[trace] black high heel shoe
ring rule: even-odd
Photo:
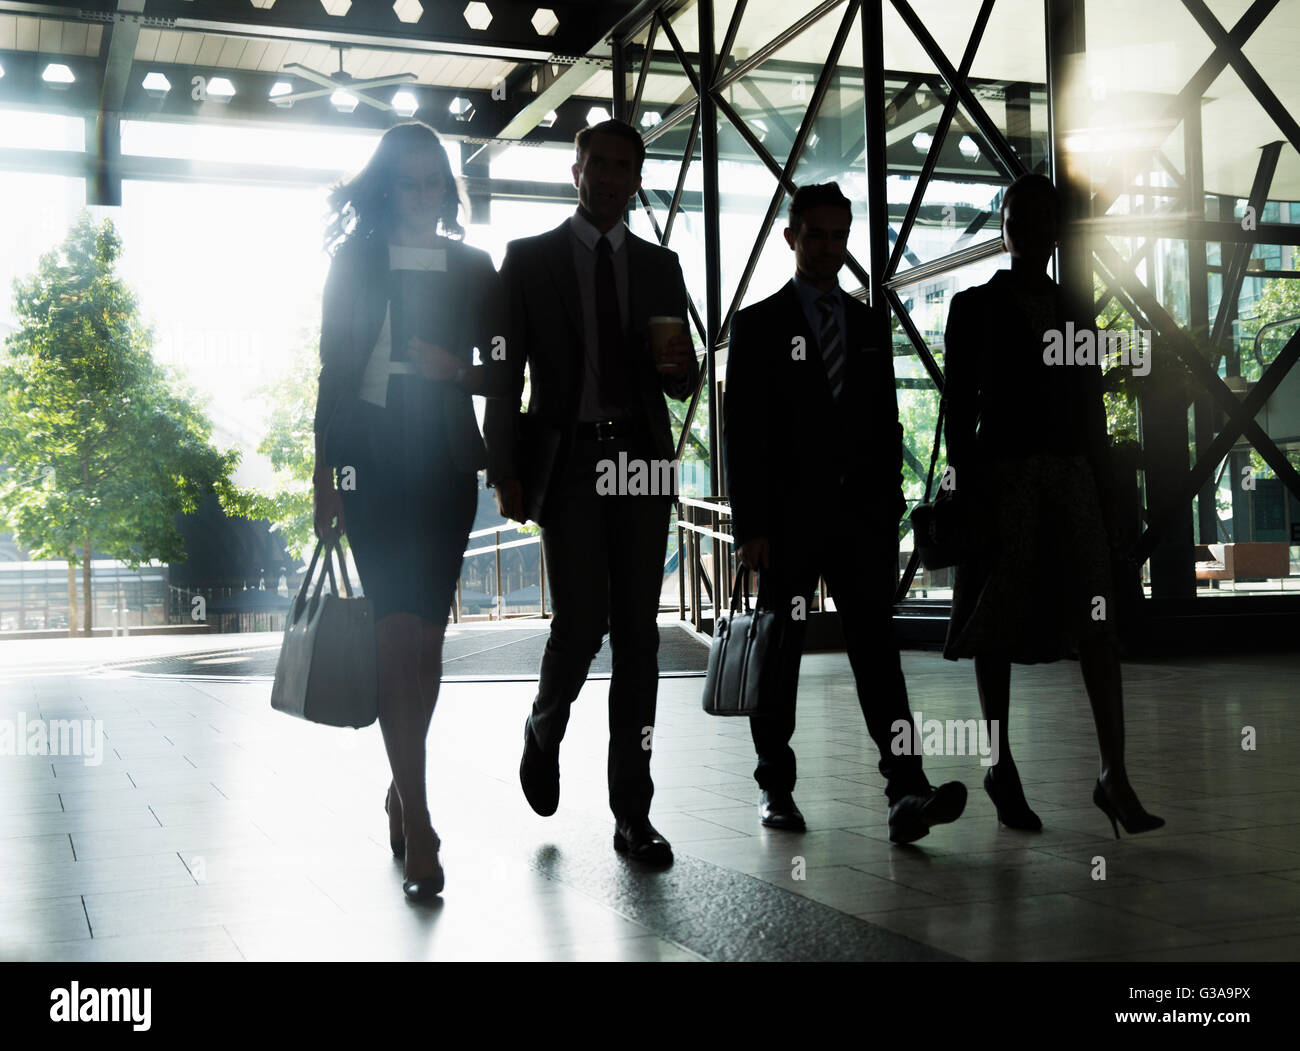
[[[1007,783],[995,782],[992,767],[986,773],[983,783],[984,789],[996,808],[998,821],[1007,828],[1025,831],[1040,831],[1042,827],[1041,819],[1027,804],[1018,777],[1012,783],[1009,778]]]
[[[425,875],[403,881],[403,889],[408,900],[417,902],[430,900],[440,894],[445,884],[445,874],[437,854],[440,849],[440,840],[435,831],[434,836],[435,857],[433,870]]]
[[[1133,800],[1133,808],[1126,812],[1116,805],[1107,794],[1099,779],[1093,791],[1093,801],[1110,820],[1116,838],[1119,838],[1117,819],[1128,834],[1132,835],[1162,827],[1166,822],[1162,819],[1145,811],[1134,795]]]
[[[405,838],[393,839],[390,831],[390,847],[394,856],[399,859],[405,858]],[[390,783],[390,789],[386,792],[384,808],[386,815],[389,814],[390,799],[394,786]]]

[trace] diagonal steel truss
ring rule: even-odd
[[[669,19],[684,6],[677,0],[653,4],[646,20],[614,42],[617,49],[648,28],[628,112],[634,124],[640,116],[645,85],[660,55],[687,79],[689,91],[646,137],[648,144],[690,121],[676,185],[661,225],[644,190],[639,199],[661,243],[670,239],[692,163],[705,165],[704,211],[717,216],[715,120],[726,120],[776,181],[734,293],[721,303],[716,225],[710,238],[706,222],[707,319],[691,314],[710,364],[691,403],[682,437],[689,429],[706,382],[713,384],[712,360],[745,294],[802,157],[856,20],[863,36],[864,134],[847,156],[863,155],[869,187],[869,215],[888,216],[883,196],[884,69],[879,44],[883,6],[890,2],[939,75],[914,74],[888,104],[897,112],[925,84],[941,110],[911,198],[896,231],[886,222],[878,255],[867,268],[850,255],[847,265],[873,300],[878,294],[889,306],[938,394],[943,391],[943,372],[904,304],[900,290],[951,272],[1002,251],[1000,237],[974,241],[990,215],[977,216],[947,254],[923,263],[908,253],[908,245],[950,128],[960,127],[1007,182],[1030,170],[972,90],[969,74],[997,0],[983,0],[958,65],[954,66],[907,0],[824,0],[739,62],[731,55],[748,3],[737,1],[717,51],[713,47],[713,3],[696,0],[702,52],[688,55]],[[1191,218],[1201,206],[1199,180],[1188,180],[1156,146],[1149,159],[1173,177],[1164,206],[1136,217],[1107,216],[1118,198],[1136,189],[1118,166],[1101,176],[1090,201],[1091,218],[1068,223],[1065,233],[1085,242],[1087,263],[1102,285],[1097,311],[1113,300],[1147,328],[1192,372],[1204,393],[1228,418],[1216,439],[1204,448],[1165,506],[1148,510],[1149,523],[1130,556],[1144,562],[1181,508],[1194,497],[1234,441],[1243,434],[1295,495],[1300,498],[1300,476],[1254,418],[1300,355],[1300,335],[1289,342],[1248,398],[1241,400],[1217,374],[1218,353],[1209,361],[1136,273],[1160,238],[1186,239],[1203,251],[1206,240],[1224,243],[1223,294],[1210,342],[1221,348],[1245,275],[1250,243],[1297,243],[1294,227],[1248,229]],[[839,25],[784,164],[776,159],[723,90],[762,65],[802,32],[838,12]],[[1281,0],[1255,0],[1229,30],[1218,21],[1203,0],[1181,0],[1215,48],[1167,106],[1165,117],[1177,125],[1224,70],[1231,67],[1295,150],[1300,153],[1300,126],[1243,54],[1243,47]],[[1282,142],[1265,147],[1249,200],[1258,215],[1265,201]],[[1145,237],[1126,261],[1110,243],[1108,236]],[[715,492],[724,492],[715,432],[709,437]],[[1078,0],[1043,0],[1050,28],[1052,7]],[[915,565],[900,580],[899,596],[906,594]],[[1049,66],[1048,98],[1061,91]],[[669,46],[654,51],[660,38]]]

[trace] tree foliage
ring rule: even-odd
[[[34,274],[13,280],[13,311],[19,323],[0,354],[0,462],[6,470],[0,481],[0,518],[36,559],[61,559],[77,565],[99,551],[134,567],[151,560],[178,561],[185,557],[182,538],[172,524],[176,513],[194,511],[201,496],[214,489],[226,510],[239,513],[244,501],[230,480],[239,452],[220,452],[210,442],[212,427],[192,391],[153,360],[153,332],[141,325],[137,295],[114,273],[122,242],[110,219],[97,226],[83,210],[60,245],[41,256]]]
[[[257,451],[268,457],[275,475],[274,486],[249,494],[254,516],[270,520],[273,530],[280,532],[292,556],[303,561],[315,544],[312,483],[311,479],[315,464],[314,417],[318,388],[319,360],[317,348],[318,339],[305,332],[295,350],[289,367],[269,384],[263,392],[271,406],[268,431]]]

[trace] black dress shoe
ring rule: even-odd
[[[953,781],[921,793],[902,797],[890,808],[888,821],[891,843],[911,843],[927,835],[931,826],[954,821],[963,813],[967,798],[966,788],[962,783]]]
[[[762,826],[784,830],[801,832],[806,830],[805,819],[795,804],[790,791],[761,790],[759,802],[759,810]]]
[[[647,817],[633,820],[617,822],[613,842],[616,851],[636,861],[652,865],[670,865],[673,860],[673,854],[669,843],[653,826]]]
[[[551,816],[557,811],[560,794],[558,748],[547,752],[539,746],[531,731],[530,719],[525,722],[525,742],[519,772],[521,786],[527,800],[534,811],[541,816]]]

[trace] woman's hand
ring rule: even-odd
[[[442,348],[412,336],[408,342],[409,357],[421,377],[437,381],[451,381],[463,369],[468,369],[461,359]]]
[[[344,509],[341,494],[334,486],[332,479],[324,480],[317,478],[313,480],[314,508],[314,530],[317,537],[322,540],[345,533]]]
[[[771,544],[769,538],[753,538],[742,544],[738,550],[738,556],[743,565],[752,571],[759,571],[768,569],[771,564]]]
[[[522,483],[517,479],[500,479],[495,486],[498,511],[502,517],[522,523],[526,521]]]

